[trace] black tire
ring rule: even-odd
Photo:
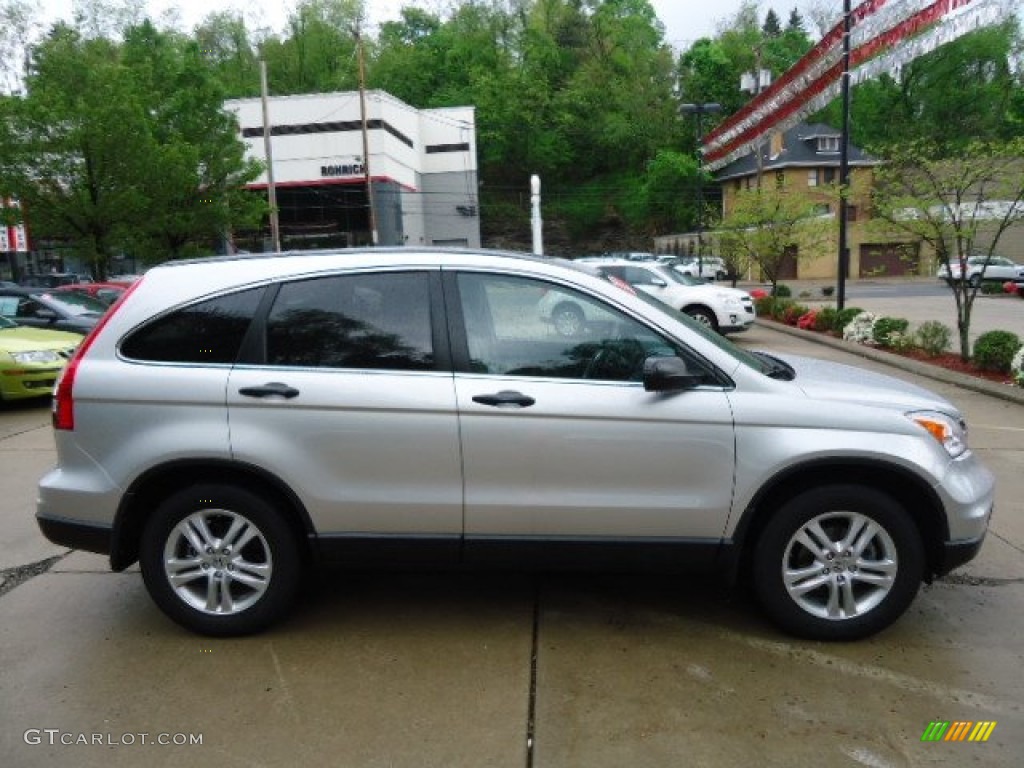
[[[973,288],[978,288],[982,282],[982,278],[980,274],[976,274],[971,276],[968,280],[969,285]]]
[[[254,633],[283,618],[295,600],[301,576],[301,561],[296,537],[280,511],[263,498],[238,486],[210,483],[191,486],[163,500],[144,527],[140,549],[140,566],[146,587],[155,602],[174,622],[203,635],[226,636]],[[178,585],[171,584],[172,571],[179,575]]]
[[[717,332],[719,329],[717,319],[712,311],[704,307],[686,307],[683,311],[697,322],[712,330]]]
[[[767,615],[783,630],[807,639],[838,641],[860,639],[886,628],[903,614],[916,595],[924,572],[925,558],[920,533],[905,509],[890,496],[873,488],[857,485],[835,485],[808,490],[782,505],[771,517],[754,546],[752,577],[756,594]],[[865,524],[848,550],[839,547],[854,527],[854,522]],[[816,522],[827,541],[814,554],[804,542],[819,543],[822,537],[808,531]],[[787,567],[792,574],[790,589],[783,574]],[[866,526],[872,522],[878,531]]]
[[[582,310],[574,303],[564,302],[557,305],[552,313],[552,321],[557,332],[564,337],[574,337],[580,335],[584,329],[585,319]]]

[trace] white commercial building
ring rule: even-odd
[[[268,103],[274,178],[283,248],[343,247],[371,243],[370,208],[366,182],[368,169],[379,245],[434,245],[480,247],[475,118],[473,106],[418,110],[383,92],[367,90],[365,100],[369,169],[364,160],[363,118],[358,92],[270,97]],[[230,100],[224,106],[237,114],[248,156],[266,163],[262,106],[260,98]],[[238,243],[253,250],[264,250],[267,229],[251,242]],[[266,173],[249,186],[266,190],[269,181]]]

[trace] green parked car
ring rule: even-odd
[[[8,400],[37,397],[50,395],[57,379],[64,366],[82,339],[82,335],[66,332],[24,327],[0,315],[0,400]]]

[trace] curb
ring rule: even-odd
[[[772,330],[855,355],[921,376],[1024,406],[1024,388],[991,382],[882,351],[863,345],[845,341],[816,332],[803,330],[783,324],[756,319],[755,322],[759,327]]]

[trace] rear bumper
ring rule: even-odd
[[[61,518],[45,517],[37,515],[37,522],[43,535],[51,542],[60,546],[102,554],[110,554],[112,540],[112,528],[105,526],[93,525]]]

